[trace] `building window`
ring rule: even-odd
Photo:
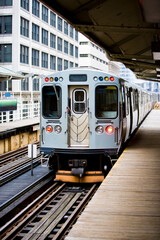
[[[75,57],[78,58],[78,47],[75,46]]]
[[[1,0],[0,2],[0,6],[12,6],[12,0]]]
[[[42,57],[41,55],[42,59],[41,61],[43,62],[41,64],[43,68],[48,68],[48,54],[43,52],[42,53]]]
[[[54,48],[55,50],[56,46],[56,36],[54,34],[50,33],[50,47]]]
[[[58,46],[57,47],[59,51],[62,51],[62,40],[59,36],[57,40],[57,44]]]
[[[64,32],[67,36],[68,34],[68,24],[65,20],[64,22]]]
[[[81,42],[78,44],[83,45],[88,45],[88,42]]]
[[[75,67],[78,67],[78,64],[75,63]]]
[[[75,30],[75,40],[78,41],[78,32],[79,31]]]
[[[89,55],[87,54],[80,54],[80,57],[89,57]],[[94,55],[93,58],[94,60]]]
[[[39,66],[39,51],[35,49],[32,49],[32,65],[37,66]]]
[[[70,62],[70,68],[73,68],[73,62]]]
[[[56,70],[56,57],[51,55],[50,56],[50,69],[55,70]]]
[[[62,70],[62,59],[60,58],[58,58],[57,63],[57,70],[60,71]]]
[[[39,2],[36,0],[32,0],[32,14],[33,14],[38,17],[39,17]]]
[[[48,31],[47,31],[44,29],[42,29],[42,43],[46,45],[48,45]]]
[[[70,24],[70,37],[73,38],[73,28]]]
[[[33,91],[39,91],[39,79],[38,78],[34,78],[33,81]]]
[[[34,104],[34,116],[37,117],[39,116],[39,105],[40,105],[37,99],[36,101],[35,99]],[[38,89],[34,91],[40,91]],[[38,86],[39,88],[39,84],[38,82]],[[37,80],[39,81],[38,78]]]
[[[20,62],[23,63],[28,64],[29,62],[29,48],[25,46],[21,45],[20,46]]]
[[[68,42],[66,41],[64,41],[64,53],[68,54]]]
[[[28,91],[29,89],[29,78],[24,78],[26,79],[21,80],[21,90],[24,91]]]
[[[0,62],[12,62],[12,44],[0,44]]]
[[[20,34],[24,36],[29,37],[29,21],[25,19],[22,17],[21,18],[20,33]]]
[[[21,7],[27,10],[28,12],[29,10],[29,0],[21,0]]]
[[[58,17],[58,30],[62,31],[62,18]]]
[[[0,34],[11,34],[12,32],[12,16],[0,16]]]
[[[0,81],[0,91],[7,91],[7,81]]]
[[[74,53],[73,52],[73,44],[70,43],[70,54],[72,57]]]
[[[54,27],[56,27],[56,14],[55,14],[52,12],[50,12],[50,25]]]
[[[44,6],[42,4],[42,20],[43,20],[48,23],[48,9]]]
[[[33,23],[32,24],[32,39],[39,42],[39,26],[38,26]]]
[[[66,60],[64,60],[64,70],[68,69],[68,61]]]

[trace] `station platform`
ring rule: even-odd
[[[99,240],[103,239],[110,240],[154,240],[160,240],[160,110],[152,110],[151,112],[144,121],[127,147],[109,173],[90,202],[69,233],[65,240]]]
[[[0,154],[3,154],[17,149],[21,147],[27,146],[28,144],[33,143],[40,140],[39,139],[40,119],[39,117],[34,117],[36,118],[29,119],[25,119],[17,121],[15,121],[7,123],[0,124]]]
[[[12,130],[19,129],[17,128],[22,128],[34,125],[38,125],[40,122],[40,118],[38,117],[34,117],[36,118],[26,119],[15,121],[8,122],[6,123],[0,124],[0,135],[1,133],[5,134],[6,132],[10,132]]]

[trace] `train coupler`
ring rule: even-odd
[[[72,174],[77,176],[81,177],[83,176],[85,171],[85,167],[87,166],[87,160],[85,159],[70,159],[69,161],[68,159],[68,164],[70,168],[71,166],[71,170]]]
[[[80,177],[82,177],[84,173],[84,168],[72,168],[71,170],[72,174],[77,176],[78,175]]]

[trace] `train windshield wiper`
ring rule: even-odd
[[[58,92],[57,94],[56,84],[53,84],[53,87],[56,95],[57,101],[59,101]]]

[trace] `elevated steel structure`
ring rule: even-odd
[[[52,8],[56,12],[71,23],[75,28],[104,49],[106,51],[107,55],[110,60],[122,62],[135,73],[138,78],[155,81],[160,81],[160,1],[158,0],[104,0],[53,0],[55,1],[47,0],[40,1]]]

